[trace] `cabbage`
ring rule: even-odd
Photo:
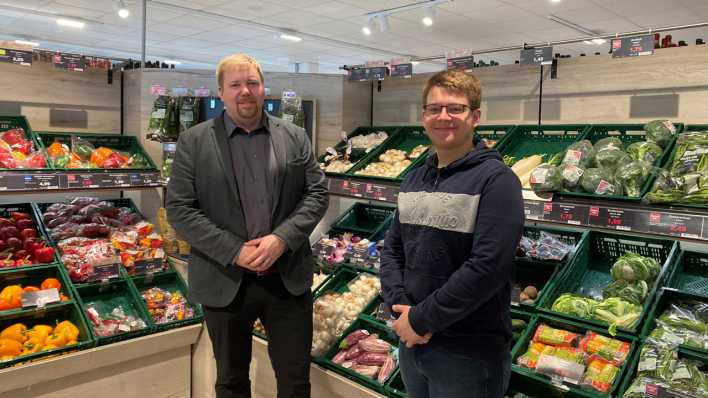
[[[611,273],[614,280],[624,280],[630,282],[640,281],[641,280],[649,282],[656,278],[660,272],[661,268],[657,261],[653,258],[645,257],[635,253],[628,252],[618,258],[611,268]]]
[[[583,168],[576,165],[570,164],[560,165],[563,188],[566,190],[576,190],[579,186],[580,180],[584,172]]]
[[[676,133],[676,127],[668,120],[654,120],[645,124],[644,128],[646,135],[648,141],[653,141],[662,148],[666,148],[670,142],[672,138]]]
[[[613,297],[620,298],[632,304],[641,305],[644,301],[648,293],[648,286],[646,281],[642,280],[635,282],[629,282],[625,280],[615,280],[606,287],[603,291],[603,298],[606,299]]]
[[[632,197],[640,197],[643,185],[649,176],[651,168],[651,164],[645,161],[633,161],[630,163],[617,169],[616,176],[617,181],[626,195]]]
[[[663,152],[662,148],[653,142],[647,141],[643,141],[639,142],[635,142],[627,147],[627,154],[634,160],[642,160],[654,164],[657,159],[661,156]]]
[[[585,168],[592,165],[593,147],[592,143],[588,140],[581,140],[581,141],[571,144],[567,149],[564,157],[562,161],[562,165],[573,165]]]
[[[609,146],[601,149],[595,153],[595,163],[597,167],[613,171],[631,162],[631,158],[623,150]]]
[[[580,180],[580,184],[585,192],[598,195],[622,195],[622,189],[612,174],[602,169],[596,168],[591,168],[585,170]]]
[[[610,136],[612,137],[606,137],[597,141],[593,148],[595,152],[599,152],[600,150],[613,148],[612,149],[624,150],[624,146],[622,142],[619,138]]]
[[[529,181],[531,188],[536,192],[553,192],[561,190],[563,183],[561,172],[559,167],[548,165],[550,164],[541,164],[532,171]]]

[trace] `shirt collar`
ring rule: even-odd
[[[233,119],[229,116],[225,110],[223,112],[223,118],[228,136],[231,137],[237,133],[244,133],[244,130],[239,127]],[[262,130],[265,132],[269,132],[268,128],[269,126],[269,119],[265,110],[262,112],[262,117],[260,125],[257,129],[253,130],[253,132],[259,132]]]

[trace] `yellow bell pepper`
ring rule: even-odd
[[[56,347],[60,347],[65,345],[69,340],[67,338],[66,334],[62,332],[55,332],[51,334],[45,339],[44,345],[52,345]]]
[[[46,351],[58,348],[57,346],[50,344],[46,344],[42,347],[41,351]]]
[[[19,285],[11,285],[7,286],[0,291],[0,299],[4,304],[2,308],[3,310],[17,308],[21,307],[21,297],[23,292],[23,288]]]
[[[14,357],[20,355],[22,351],[22,344],[14,340],[10,339],[0,338],[0,356],[9,356]]]
[[[38,337],[33,337],[24,343],[23,348],[22,355],[26,355],[35,353],[40,352],[44,345],[44,340]]]
[[[75,345],[78,343],[76,340],[72,340],[68,342],[67,342],[66,346],[70,346]]]
[[[67,336],[67,341],[74,340],[78,340],[78,338],[80,333],[78,328],[71,322],[67,320],[59,323],[54,329],[53,333],[63,333]]]
[[[31,329],[27,330],[26,335],[28,339],[31,339],[37,337],[42,341],[43,341],[52,333],[53,329],[51,326],[45,325],[34,325]]]
[[[26,333],[27,329],[25,325],[21,323],[17,323],[8,327],[1,332],[0,333],[0,339],[7,339],[14,340],[20,343],[20,345],[26,341],[27,339]]]

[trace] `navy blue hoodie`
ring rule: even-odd
[[[437,155],[430,155],[424,165],[413,172],[402,182],[395,218],[385,238],[380,271],[383,299],[388,305],[401,304],[411,305],[409,320],[414,331],[421,336],[431,332],[433,336],[428,344],[464,355],[498,357],[500,350],[508,350],[511,336],[510,303],[514,255],[523,230],[524,218],[523,202],[519,179],[503,162],[498,152],[480,143],[466,156],[443,168],[437,168]]]

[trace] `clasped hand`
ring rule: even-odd
[[[263,272],[269,269],[285,251],[286,247],[282,239],[273,234],[270,234],[244,243],[235,261],[237,265],[254,272]]]
[[[413,329],[410,324],[409,317],[409,311],[411,307],[407,305],[393,305],[392,308],[393,311],[400,314],[399,318],[394,323],[392,327],[394,331],[399,337],[401,341],[406,344],[406,347],[411,348],[415,345],[427,344],[432,336],[432,333],[428,333],[423,336],[418,335]]]

